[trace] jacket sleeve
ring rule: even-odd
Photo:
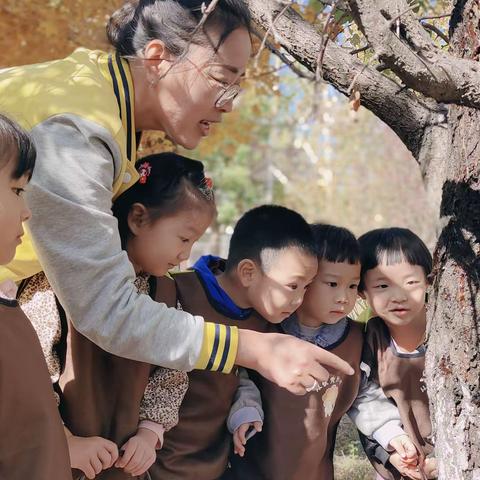
[[[180,406],[188,387],[188,375],[184,372],[160,367],[155,369],[149,379],[140,407],[140,420],[143,421],[147,420],[158,424],[162,426],[164,431],[168,431],[178,423]]]
[[[239,386],[235,394],[234,400],[227,421],[227,427],[232,434],[243,424],[258,421],[263,422],[264,416],[260,392],[254,382],[249,378],[247,370],[243,368],[239,368]],[[254,431],[247,437],[253,436]]]
[[[121,245],[116,220],[111,211],[113,181],[118,174],[121,158],[118,146],[108,131],[99,125],[73,115],[60,115],[51,118],[35,127],[32,132],[38,151],[36,168],[27,192],[27,200],[32,210],[32,218],[28,223],[39,259],[52,286],[67,314],[77,330],[108,352],[130,359],[181,370],[207,367],[208,359],[217,352],[224,350],[230,361],[226,362],[225,371],[232,368],[238,342],[238,332],[232,328],[227,342],[224,334],[221,338],[214,324],[204,323],[203,319],[153,301],[148,295],[138,294],[134,286],[134,269]]]

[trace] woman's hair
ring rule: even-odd
[[[204,167],[202,162],[184,157],[174,153],[162,153],[147,156],[139,160],[136,165],[140,175],[140,180],[116,199],[113,204],[112,209],[113,214],[118,220],[118,226],[122,244],[122,248],[126,248],[126,243],[130,233],[128,225],[128,216],[134,203],[140,203],[146,207],[150,221],[154,221],[159,218],[173,215],[183,210],[195,208],[209,208],[215,213],[215,202],[212,187],[211,180],[204,175]]]
[[[202,5],[209,6],[210,0],[131,0],[126,3],[112,15],[107,25],[107,35],[110,42],[121,56],[135,56],[142,51],[148,42],[155,39],[161,40],[173,55],[180,55],[187,47],[190,42],[195,44],[212,46],[216,51],[230,33],[238,28],[244,28],[250,32],[251,28],[251,19],[248,9],[242,0],[223,0],[219,1],[201,28],[196,29],[203,15]],[[220,34],[218,43],[214,46],[208,34],[211,28],[217,29]]]
[[[359,289],[364,290],[364,279],[367,271],[375,268],[382,263],[389,265],[405,262],[414,265],[422,267],[427,280],[432,270],[432,256],[425,244],[417,235],[410,230],[405,228],[392,227],[372,230],[359,237],[360,250],[361,256],[361,280]]]
[[[26,175],[31,178],[35,164],[36,156],[36,150],[33,141],[28,133],[24,130],[15,122],[0,113],[0,169],[4,167],[12,158],[16,161],[16,166],[12,174],[12,179],[18,179]]]
[[[346,263],[354,265],[360,262],[360,251],[359,244],[354,234],[346,228],[325,224],[312,224],[311,227],[315,241],[318,259],[334,263]]]

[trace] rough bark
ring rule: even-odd
[[[428,34],[420,24],[412,11],[412,3],[405,0],[349,0],[349,4],[358,24],[376,53],[380,61],[397,74],[408,87],[440,102],[457,104],[480,108],[480,66],[478,62],[452,55],[436,47]]]
[[[480,133],[480,110],[454,105],[449,108],[449,148],[445,164],[446,180],[443,186],[440,215],[444,226],[439,239],[435,254],[435,268],[428,319],[429,323],[429,333],[426,371],[428,390],[432,404],[432,414],[436,440],[436,450],[439,461],[441,479],[461,479],[470,480],[480,478],[480,259],[480,185],[479,181]],[[478,52],[480,10],[476,1],[458,2],[456,14],[452,20],[452,51],[460,57],[475,58]]]

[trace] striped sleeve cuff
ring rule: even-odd
[[[205,322],[204,327],[204,334],[202,348],[198,359],[195,368],[203,370],[218,371],[225,373],[230,373],[235,362],[238,348],[238,328],[236,327]]]

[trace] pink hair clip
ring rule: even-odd
[[[204,180],[205,185],[209,190],[213,189],[213,184],[214,186],[213,179],[210,177],[205,177]]]
[[[152,168],[149,162],[145,162],[140,165],[140,166],[138,170],[140,176],[139,183],[144,184],[146,183],[148,177],[151,173]]]

